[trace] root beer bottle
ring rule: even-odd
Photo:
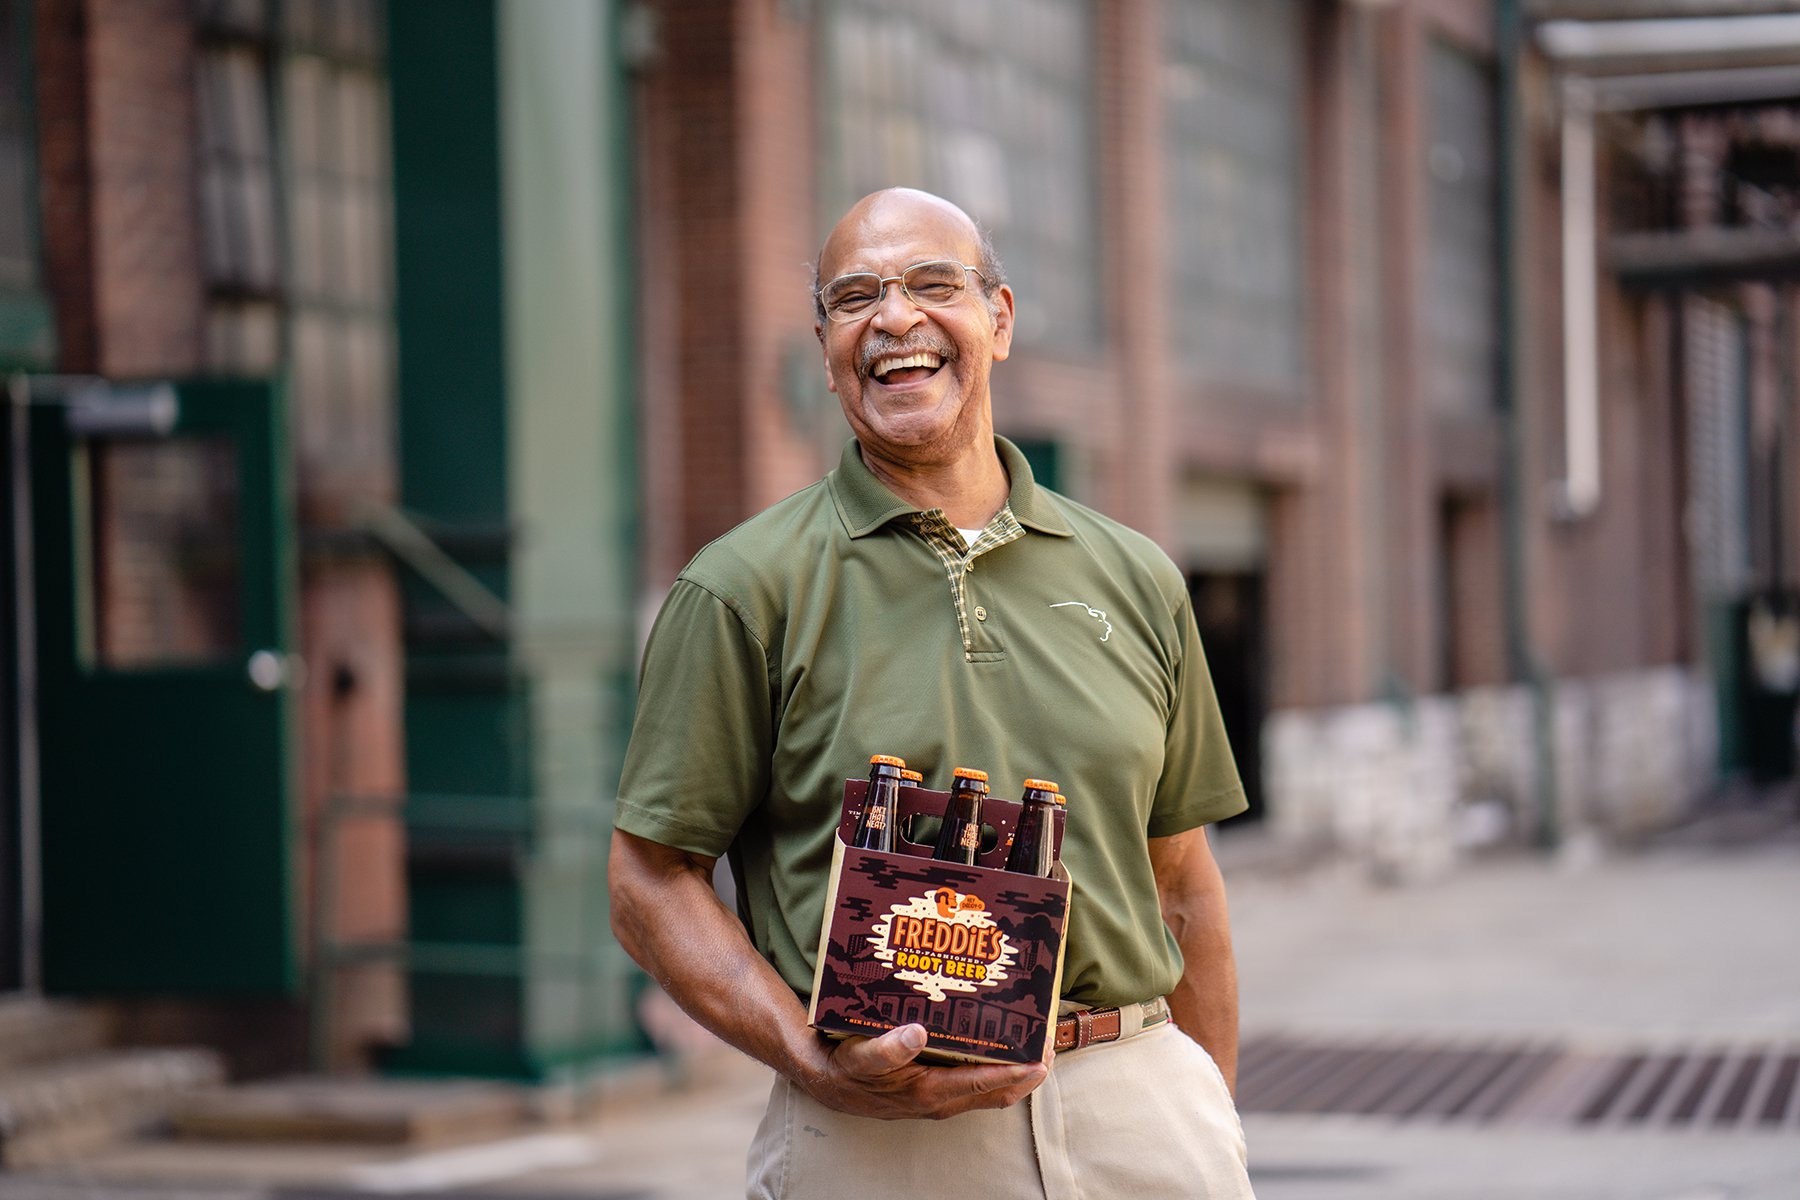
[[[953,772],[953,786],[945,808],[933,859],[971,866],[975,864],[981,836],[981,804],[989,789],[986,772],[957,766]]]
[[[901,780],[902,786],[908,786],[919,788],[924,788],[923,776],[920,772],[908,768],[901,771]]]
[[[897,801],[902,772],[905,768],[904,760],[894,756],[876,754],[871,756],[868,789],[851,843],[853,848],[891,852],[894,848],[895,829],[898,821]]]
[[[1055,811],[1059,797],[1059,785],[1054,782],[1028,778],[1024,782],[1023,809],[1015,829],[1005,868],[1009,872],[1048,877],[1056,860],[1055,845]]]

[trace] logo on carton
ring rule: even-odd
[[[1007,969],[1014,964],[1014,947],[976,894],[960,894],[950,887],[942,887],[892,906],[888,913],[871,926],[870,944],[876,957],[894,967],[893,977],[907,982],[934,1001],[943,1001],[949,992],[974,993],[980,988],[994,987],[1008,978]]]

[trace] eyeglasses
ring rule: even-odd
[[[896,277],[881,277],[873,272],[842,275],[821,287],[816,294],[828,318],[837,322],[850,322],[871,311],[884,300],[888,284],[898,282],[911,303],[922,308],[940,308],[955,303],[966,290],[965,272],[973,273],[986,284],[986,279],[978,269],[953,260],[940,260],[914,264]]]

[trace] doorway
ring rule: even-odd
[[[19,806],[37,833],[18,860],[36,876],[24,893],[42,916],[23,953],[51,994],[291,993],[298,983],[292,877],[294,568],[283,411],[276,388],[253,380],[116,386],[97,381],[63,382],[30,397],[27,420],[29,483],[11,502],[29,504],[29,620],[23,623],[35,663],[35,689],[22,703],[36,718],[37,771]]]
[[[1247,798],[1248,809],[1232,821],[1259,822],[1264,814],[1261,753],[1261,729],[1267,714],[1267,626],[1264,603],[1265,579],[1259,570],[1204,570],[1190,572],[1187,578],[1194,611],[1226,732]]]

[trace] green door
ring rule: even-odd
[[[33,554],[39,654],[41,953],[44,987],[54,993],[294,991],[298,982],[293,884],[293,600],[292,521],[279,393],[264,382],[206,382],[133,389],[95,389],[32,405]]]

